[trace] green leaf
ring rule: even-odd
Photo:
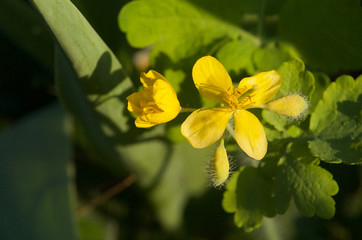
[[[362,10],[359,1],[321,0],[320,1],[308,0],[303,1],[291,0],[286,2],[280,14],[279,29],[281,39],[286,42],[292,45],[306,63],[310,67],[330,73],[335,73],[342,70],[358,70],[362,69],[362,49],[361,45],[362,39],[362,34],[360,22],[362,17]]]
[[[238,227],[242,227],[245,231],[249,232],[258,227],[262,224],[263,216],[271,217],[276,215],[275,203],[272,197],[272,183],[271,179],[268,179],[263,176],[258,169],[251,167],[241,167],[239,171],[234,173],[227,185],[227,189],[224,194],[222,204],[225,211],[231,213],[235,213],[234,218],[235,223]]]
[[[281,132],[286,130],[286,126],[288,125],[288,121],[286,117],[270,111],[264,110],[262,112],[262,116],[265,121],[270,124],[277,130]]]
[[[287,209],[292,196],[299,211],[303,216],[310,217],[316,215],[325,219],[329,219],[333,217],[335,212],[335,202],[331,196],[335,195],[338,191],[338,185],[332,178],[333,176],[329,172],[313,163],[306,162],[293,158],[290,156],[286,156],[281,159],[276,170],[275,177],[275,200],[277,207],[279,213],[284,213]]]
[[[362,162],[362,141],[355,142],[349,139],[336,139],[324,140],[317,138],[317,139],[309,141],[309,146],[311,153],[318,157],[324,161],[331,163],[358,164]]]
[[[315,110],[312,114],[310,124],[310,129],[317,134],[322,134],[322,132],[329,129],[330,123],[334,121],[341,113],[341,108],[338,109],[338,104],[343,104],[344,101],[349,101],[356,102],[362,93],[362,76],[355,80],[351,77],[346,75],[338,78],[335,82],[331,83],[323,94],[323,98],[317,105]],[[333,131],[329,131],[328,134],[333,134]],[[338,135],[339,133],[334,134]]]
[[[179,93],[181,90],[181,84],[184,80],[186,76],[185,75],[185,74],[182,70],[166,69],[164,74],[165,78],[169,80],[171,83],[176,93]]]
[[[311,116],[310,127],[311,131],[316,135],[316,139],[309,141],[310,151],[316,156],[327,162],[353,164],[361,163],[362,150],[361,146],[362,136],[362,128],[361,124],[362,118],[360,112],[360,107],[362,103],[362,76],[355,80],[349,76],[342,76],[333,83],[329,85],[323,94],[323,99],[319,102]]]
[[[253,54],[253,60],[256,70],[253,74],[263,71],[267,71],[274,70],[278,69],[282,64],[282,63],[292,59],[292,58],[288,51],[284,49],[279,45],[278,48],[275,44],[275,43],[271,43],[266,46],[262,48],[257,49]]]
[[[118,132],[123,133],[128,130],[127,121],[129,116],[124,113],[125,105],[123,100],[130,91],[132,85],[130,80],[123,71],[121,65],[114,55],[81,14],[70,1],[50,0],[52,1],[38,0],[32,0],[33,4],[38,10],[50,28],[62,50],[65,54],[79,80],[74,81],[69,79],[70,76],[65,76],[62,80],[58,81],[61,98],[70,110],[78,117],[86,122],[89,117],[85,113],[83,109],[76,109],[75,105],[80,104],[78,94],[82,95],[86,94],[88,99],[101,115],[107,116],[109,122]],[[75,85],[79,85],[83,94],[79,93],[79,89],[75,90]],[[97,141],[96,138],[91,140]],[[61,70],[59,73],[63,74]]]
[[[310,112],[313,112],[318,103],[322,98],[323,97],[323,93],[326,89],[327,88],[331,81],[328,75],[324,73],[320,72],[315,72],[317,73],[313,73],[313,74],[315,78],[315,88],[311,97],[310,108]]]
[[[263,124],[262,122],[267,138],[267,140],[271,142],[272,141],[276,140],[277,139],[282,139],[284,134],[283,133],[279,131],[274,129],[273,127],[269,126],[268,125],[268,124],[263,122]]]
[[[293,59],[281,65],[277,71],[280,75],[282,79],[282,84],[280,89],[276,96],[277,97],[281,97],[293,93],[299,93],[307,96],[309,100],[314,90],[314,78],[313,74],[309,71],[305,69],[305,65],[302,61],[297,59]]]
[[[126,109],[126,97],[130,94],[131,82],[124,74],[120,64],[108,48],[76,8],[69,1],[61,0],[32,0],[46,21],[62,49],[56,48],[56,81],[60,96],[67,108],[75,117],[78,128],[78,138],[89,153],[94,155],[98,165],[108,169],[108,171],[116,175],[122,174],[125,169],[136,174],[140,186],[147,189],[150,200],[155,208],[163,226],[169,229],[175,229],[180,225],[184,207],[189,197],[201,193],[205,187],[204,174],[200,171],[204,152],[194,149],[189,146],[177,145],[172,148],[170,143],[163,138],[165,134],[162,127],[154,128],[150,130],[135,129],[133,120]]]
[[[220,62],[224,65],[225,69],[229,72],[234,71],[236,75],[241,73],[241,71],[246,70],[250,74],[255,73],[254,67],[251,60],[253,53],[257,48],[257,46],[254,42],[246,38],[239,40],[234,40],[227,43],[221,47],[217,53],[217,57]]]
[[[208,50],[202,49],[218,40],[231,39],[235,39],[240,36],[250,39],[258,44],[259,40],[247,32],[240,28],[240,17],[242,9],[235,7],[229,7],[238,5],[238,1],[234,0],[227,2],[221,1],[217,1],[212,4],[205,0],[187,1],[165,0],[141,0],[129,2],[121,11],[118,19],[121,30],[126,33],[129,43],[134,47],[140,48],[153,45],[151,55],[156,56],[160,53],[165,53],[173,61],[177,61],[181,59],[199,54],[203,51],[203,55],[211,49]]]
[[[112,238],[111,236],[117,236],[119,229],[117,228],[109,228],[109,225],[114,224],[115,219],[111,218],[108,218],[101,214],[93,211],[84,215],[78,216],[77,220],[78,234],[78,240],[102,240]]]
[[[312,73],[306,70],[303,62],[297,59],[293,59],[289,61],[282,64],[278,70],[282,80],[282,84],[280,89],[275,98],[284,96],[295,93],[301,94],[305,96],[310,99],[314,90],[314,77]],[[296,123],[289,120],[284,116],[265,110],[263,110],[262,115],[265,121],[274,126],[277,130],[282,131],[286,130],[291,125]]]
[[[73,216],[75,196],[73,182],[73,169],[70,161],[72,153],[71,143],[67,133],[65,113],[56,103],[19,120],[0,134],[0,189],[3,194],[0,199],[0,230],[2,239],[34,240],[59,239],[76,239],[76,231]]]
[[[148,195],[157,212],[159,218],[164,227],[171,230],[177,228],[182,222],[183,211],[189,197],[201,194],[205,189],[207,180],[205,175],[202,170],[205,166],[204,161],[208,158],[209,150],[195,149],[191,147],[188,143],[184,141],[176,144],[172,144],[165,142],[160,139],[159,141],[149,141],[141,142],[127,146],[122,149],[122,153],[128,157],[128,162],[129,168],[139,175],[139,184],[143,187],[151,190]]]
[[[114,141],[120,141],[129,128],[128,122],[130,117],[126,111],[125,98],[130,92],[132,84],[130,80],[123,71],[121,65],[114,55],[94,30],[83,16],[70,1],[50,0],[52,1],[40,0],[32,0],[33,4],[38,10],[48,25],[51,31],[54,35],[63,52],[56,48],[56,82],[61,100],[70,112],[75,116],[80,129],[88,143],[89,151],[109,160],[100,162],[102,165],[106,166],[112,171],[117,174],[120,168],[120,155],[115,150],[110,140],[107,136],[115,136]]]

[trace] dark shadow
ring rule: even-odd
[[[337,103],[337,110],[342,113],[357,121],[358,122],[359,120],[361,107],[362,105],[362,94],[358,97],[357,101],[350,101],[348,100],[340,102]]]
[[[111,56],[109,52],[104,52],[99,59],[97,63],[96,67],[91,76],[80,78],[80,82],[86,94],[96,94],[98,95],[107,94],[115,87],[123,81],[128,81],[126,73],[122,70],[119,69],[111,73],[111,68],[112,60]],[[106,79],[102,76],[107,76]]]
[[[315,216],[311,218],[301,217],[297,218],[295,223],[297,240],[308,239],[314,240],[321,239],[361,239],[362,234],[362,230],[361,226],[362,222],[362,217],[359,213],[359,207],[360,201],[354,202],[350,200],[354,197],[360,197],[361,191],[360,191],[362,182],[361,175],[361,168],[354,166],[342,164],[329,164],[322,161],[320,166],[328,171],[332,174],[334,179],[339,184],[339,193],[332,197],[336,203],[336,212],[334,217],[328,221]]]
[[[149,184],[148,189],[151,189],[162,179],[164,172],[167,168],[173,151],[172,145],[167,139],[160,135],[152,134],[147,137],[144,136],[152,129],[139,129],[135,127],[133,118],[127,109],[127,104],[126,97],[134,92],[131,82],[121,70],[111,71],[111,66],[112,62],[110,53],[105,52],[98,61],[96,67],[91,76],[82,78],[79,85],[74,73],[73,76],[61,76],[69,80],[59,81],[59,91],[61,96],[66,103],[68,110],[72,112],[81,128],[80,135],[87,141],[96,157],[95,164],[105,168],[110,171],[117,177],[124,172],[125,168],[122,162],[127,160],[127,156],[122,156],[120,152],[117,148],[135,143],[157,141],[164,145],[166,150],[162,155],[161,166],[157,171],[153,180]],[[69,71],[69,61],[66,62],[63,54],[64,59],[59,61],[63,68],[68,67]],[[112,111],[113,119],[107,116],[108,111]],[[116,122],[118,118],[120,122]]]
[[[181,71],[183,72],[184,76],[183,80],[180,86],[180,91],[176,94],[183,108],[184,107],[200,107],[201,105],[199,94],[196,88],[192,79],[192,68],[194,63],[196,62],[197,58],[192,57],[181,60],[177,62],[173,62],[166,54],[160,53],[155,59],[155,69],[159,72],[164,74],[166,70]],[[174,79],[170,78],[171,79],[166,79],[174,86],[178,85],[177,84]]]

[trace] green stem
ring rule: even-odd
[[[233,138],[235,139],[235,135],[234,130],[231,125],[231,124],[228,123],[226,127],[226,129]]]
[[[254,35],[247,31],[243,29],[240,28],[237,30],[239,35],[243,38],[246,38],[252,41],[258,46],[260,46],[262,43],[259,37]]]
[[[181,112],[192,112],[198,109],[194,108],[187,108],[181,107],[180,113]]]
[[[265,12],[267,4],[267,0],[263,0],[261,4],[259,15],[258,22],[257,31],[257,35],[258,37],[261,41],[261,45],[263,45],[264,41],[264,28],[265,16]]]
[[[262,228],[265,234],[265,239],[274,240],[281,240],[281,238],[278,232],[277,227],[275,223],[275,219],[266,218],[266,216],[263,220]]]
[[[206,54],[208,55],[213,55],[223,46],[229,41],[231,40],[227,38],[225,38],[223,39],[214,45],[211,50]]]

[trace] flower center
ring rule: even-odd
[[[227,100],[227,101],[229,105],[233,110],[240,109],[245,109],[249,107],[253,102],[252,99],[255,95],[255,90],[259,89],[257,85],[253,85],[252,88],[248,89],[244,86],[243,88],[235,88],[234,91],[233,95],[230,95]]]

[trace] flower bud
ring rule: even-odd
[[[224,146],[224,139],[222,138],[219,145],[215,151],[212,159],[209,166],[210,172],[210,179],[215,187],[218,186],[222,185],[227,180],[229,176],[229,172],[230,168],[229,167],[229,163],[226,150]]]
[[[309,106],[309,104],[307,100],[302,96],[298,94],[290,94],[292,95],[285,96],[274,100],[267,103],[266,108],[270,111],[283,115],[293,118],[302,118],[304,115]]]

